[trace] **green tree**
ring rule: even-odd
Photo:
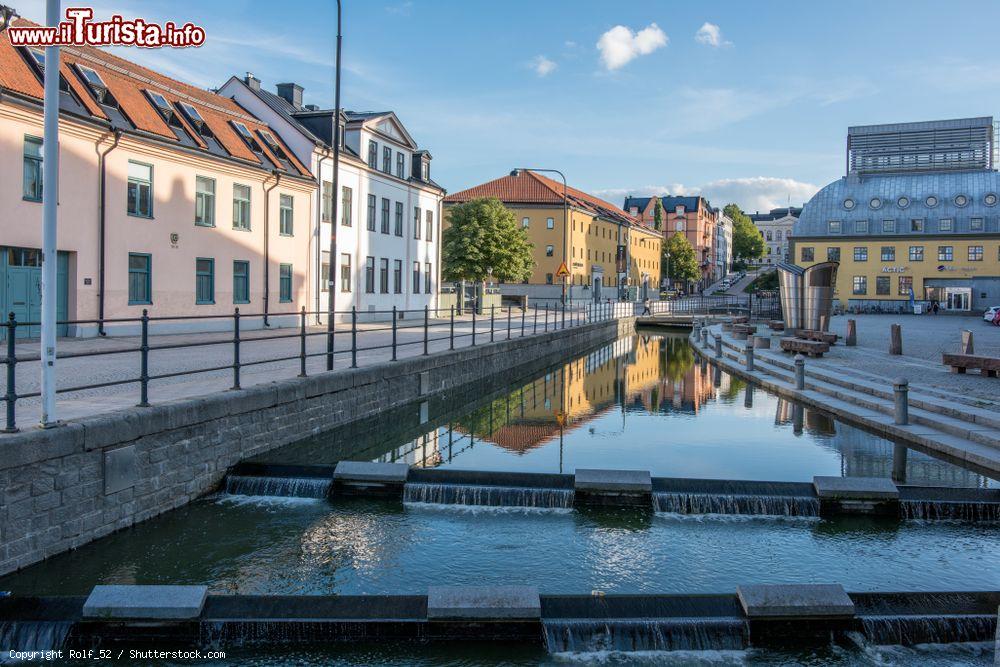
[[[658,231],[662,231],[662,226],[663,208],[661,200],[657,197],[655,201],[654,212],[654,228]]]
[[[725,215],[732,220],[734,224],[741,221],[752,223],[749,217],[734,203],[730,203],[725,206],[723,210]]]
[[[740,263],[758,260],[764,256],[766,249],[764,241],[759,231],[747,215],[735,204],[730,203],[724,207],[724,214],[733,221],[733,230],[732,253],[734,261]]]
[[[517,224],[514,214],[495,198],[481,198],[451,207],[448,211],[449,223],[442,236],[442,272],[445,280],[483,282],[491,275],[493,279],[508,282],[519,282],[530,278],[534,265],[532,254],[533,245],[529,242],[526,230]]]
[[[667,267],[667,274],[671,281],[695,282],[701,278],[701,274],[694,250],[684,233],[675,233],[663,246],[663,253],[662,266]]]

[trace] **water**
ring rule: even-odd
[[[52,621],[24,621],[8,622],[0,621],[0,664],[16,664],[20,663],[9,655],[11,650],[24,652],[37,651],[41,652],[57,650],[61,648],[72,626],[72,622]]]
[[[620,619],[547,619],[543,621],[546,647],[550,653],[611,651],[618,652],[657,651],[679,651],[739,650],[747,647],[748,629],[745,620],[734,618],[624,618]]]
[[[799,517],[818,517],[821,505],[816,497],[752,495],[725,495],[686,493],[661,493],[653,494],[654,509],[658,512],[685,514],[724,514]]]
[[[901,500],[900,505],[900,511],[903,518],[913,520],[937,520],[982,521],[1000,521],[1000,503],[982,503],[954,501]]]
[[[332,483],[332,479],[315,478],[294,478],[229,475],[225,481],[225,492],[231,495],[289,497],[310,498],[323,498],[328,497]]]
[[[865,636],[872,643],[882,645],[900,645],[933,644],[956,642],[981,642],[993,639],[997,629],[997,614],[964,616],[939,614],[924,616],[920,615],[906,616],[865,616],[861,618]]]
[[[538,488],[471,485],[407,483],[404,487],[403,501],[407,503],[450,504],[477,506],[495,506],[550,508],[572,508],[574,499],[574,490]]]

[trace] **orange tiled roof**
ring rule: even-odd
[[[494,197],[506,203],[517,204],[563,204],[564,184],[532,171],[526,171],[517,176],[508,175],[450,195],[444,199],[445,203],[460,203],[483,197]],[[583,191],[570,186],[565,189],[569,204],[605,218],[632,225],[646,227],[640,220],[623,211],[619,207]]]
[[[76,95],[91,114],[103,120],[108,119],[72,65],[83,65],[97,71],[120,106],[121,112],[136,129],[179,143],[177,138],[143,91],[152,90],[162,95],[173,104],[182,101],[195,107],[218,142],[229,155],[258,164],[265,169],[273,168],[250,150],[232,127],[230,121],[242,122],[253,133],[267,129],[275,137],[298,175],[310,176],[309,170],[298,160],[276,132],[242,108],[233,100],[171,78],[98,48],[87,46],[61,48],[61,73]],[[35,73],[5,35],[0,35],[0,86],[37,99],[43,96],[42,86]],[[200,147],[205,148],[205,143],[183,115],[178,113],[178,118],[186,131]],[[276,165],[280,164],[264,142],[260,142],[263,155]],[[13,25],[37,25],[20,17]]]

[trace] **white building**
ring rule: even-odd
[[[765,242],[766,248],[761,264],[772,265],[789,260],[789,237],[802,211],[802,207],[785,207],[773,209],[769,212],[762,214],[758,212],[748,216],[760,232]]]
[[[718,213],[715,240],[716,245],[715,250],[715,276],[716,280],[724,279],[730,271],[732,263],[732,250],[733,222],[721,209]]]
[[[340,161],[338,215],[335,286],[337,312],[356,308],[365,319],[388,319],[390,310],[419,310],[437,307],[440,278],[441,217],[444,189],[432,180],[430,170],[431,154],[420,148],[392,111],[355,113],[343,111],[339,123],[342,147]],[[310,240],[312,310],[323,311],[327,309],[333,202],[333,110],[303,104],[303,87],[293,83],[277,84],[277,94],[262,89],[259,81],[249,73],[244,79],[233,77],[218,91],[231,98],[276,128],[298,158],[317,176],[316,213]]]

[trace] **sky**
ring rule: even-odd
[[[851,125],[993,115],[1000,102],[1000,52],[994,46],[1000,10],[997,0],[880,0],[797,1],[537,0],[344,0],[342,105],[351,110],[394,110],[420,146],[433,154],[432,176],[452,193],[525,167],[561,169],[572,185],[621,205],[626,194],[703,194],[717,207],[733,201],[749,212],[804,202],[820,187],[843,175],[846,128]],[[118,49],[118,54],[203,88],[218,87],[231,76],[251,71],[269,88],[291,80],[305,87],[305,102],[333,107],[334,1],[288,0],[278,4],[254,0],[100,0],[94,7],[98,18],[115,13],[156,21],[195,22],[207,30],[207,43],[198,49]],[[11,0],[20,14],[42,23],[45,0]]]

